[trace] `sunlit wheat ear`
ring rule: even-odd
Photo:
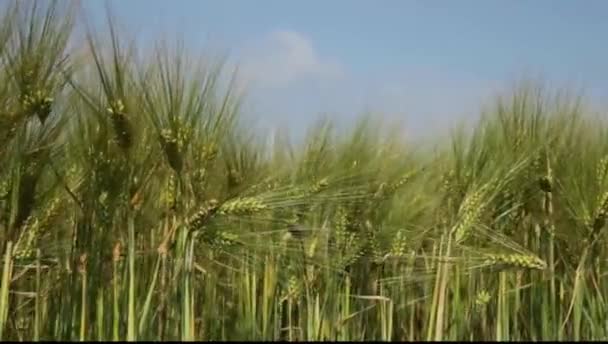
[[[175,174],[170,174],[167,179],[165,183],[161,186],[159,199],[162,207],[165,209],[175,210],[177,202],[177,183]]]
[[[379,229],[374,228],[369,221],[366,221],[365,226],[367,237],[367,241],[369,246],[368,249],[368,253],[374,262],[379,264],[383,262],[386,255],[378,237],[377,230]]]
[[[204,162],[209,163],[214,161],[217,157],[219,149],[217,143],[213,141],[206,143],[203,147],[201,153],[201,160]]]
[[[329,185],[329,182],[327,178],[323,178],[310,186],[306,193],[306,195],[314,195],[319,193],[326,189]]]
[[[408,254],[407,239],[408,239],[404,230],[398,230],[396,233],[391,247],[390,254],[393,257],[397,257],[399,258],[404,257]]]
[[[458,212],[458,221],[452,232],[455,238],[455,242],[459,244],[464,242],[471,234],[472,226],[479,220],[483,210],[482,197],[481,191],[476,191],[465,198]]]
[[[596,167],[596,181],[597,187],[602,188],[608,180],[608,155],[607,155],[603,157],[602,157],[598,163]]]
[[[440,179],[440,188],[444,193],[448,193],[453,192],[453,189],[456,176],[456,173],[454,169],[449,169],[441,174]]]
[[[330,186],[328,178],[323,178],[308,185],[282,188],[280,188],[267,192],[267,197],[265,197],[268,203],[274,206],[286,206],[311,205],[318,200],[322,200],[322,193]]]
[[[23,226],[21,234],[15,247],[14,256],[16,259],[31,258],[34,254],[36,242],[44,232],[50,228],[50,227],[60,214],[62,203],[60,199],[57,198],[52,200],[48,207],[41,216],[30,216]]]
[[[226,202],[221,205],[218,210],[218,214],[225,215],[240,215],[251,214],[255,213],[269,209],[268,205],[264,204],[259,198],[253,197],[244,197],[231,200]]]
[[[479,291],[475,299],[475,307],[476,307],[478,311],[486,307],[486,305],[490,302],[491,298],[490,294],[486,289]]]
[[[208,248],[212,250],[213,252],[227,254],[229,249],[241,245],[238,235],[222,229],[217,226],[211,225],[205,225],[195,232],[196,239],[203,243]]]
[[[110,117],[115,134],[117,143],[122,149],[127,150],[131,147],[132,143],[133,136],[131,125],[125,111],[125,107],[122,100],[118,99],[118,100],[111,102],[109,108],[106,110]]]
[[[187,221],[187,226],[191,231],[195,231],[203,229],[208,220],[217,212],[219,206],[219,202],[213,199],[206,202],[197,210],[195,214],[190,217]]]
[[[399,189],[409,182],[415,174],[415,172],[410,172],[405,174],[395,181],[391,183],[384,183],[386,182],[381,183],[378,189],[374,195],[374,198],[380,198],[389,197],[395,193]]]
[[[21,234],[18,239],[15,245],[15,249],[13,252],[13,257],[20,259],[25,258],[30,256],[32,252],[32,245],[35,239],[37,234],[35,229],[37,220],[31,215],[24,223]]]
[[[349,233],[348,229],[349,223],[348,214],[344,207],[339,207],[335,214],[333,223],[334,227],[334,236],[336,241],[336,245],[340,246],[344,245],[347,241],[349,237]]]
[[[547,263],[543,260],[538,257],[533,255],[517,254],[486,254],[484,264],[491,266],[495,266],[503,268],[524,269],[528,269],[543,270],[547,268]]]
[[[52,107],[54,101],[49,92],[41,89],[34,90],[29,90],[21,96],[21,104],[23,108],[24,113],[31,115],[37,115],[41,123],[44,123],[50,114]]]
[[[287,281],[287,287],[283,288],[283,292],[279,299],[281,303],[287,300],[290,300],[294,302],[298,302],[302,292],[303,286],[300,278],[294,274],[291,274]]]

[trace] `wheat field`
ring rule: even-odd
[[[582,99],[526,83],[497,99],[470,129],[457,131],[432,148],[421,148],[404,139],[401,132],[388,130],[372,117],[362,118],[349,132],[337,131],[330,121],[319,121],[300,145],[291,145],[288,137],[279,133],[271,146],[267,137],[248,128],[241,119],[240,94],[222,60],[192,57],[185,47],[162,40],[145,55],[135,41],[126,39],[110,15],[104,30],[79,29],[77,7],[65,2],[15,2],[4,5],[0,29],[0,341],[272,340],[305,341],[578,340],[608,340],[606,221],[608,213],[608,126],[590,114]],[[73,39],[77,31],[85,33],[82,40]]]

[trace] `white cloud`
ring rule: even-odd
[[[345,123],[351,122],[362,113],[367,111],[385,120],[403,122],[409,135],[420,137],[442,133],[462,121],[469,122],[478,118],[482,106],[502,86],[498,79],[472,75],[464,71],[423,65],[411,65],[395,66],[389,70],[380,65],[373,73],[344,72],[342,66],[334,60],[320,53],[309,38],[297,32],[289,31],[275,31],[245,45],[238,55],[239,61],[239,79],[247,90],[249,104],[256,117],[264,118],[264,125],[275,125],[286,122],[295,132],[303,132],[319,114],[326,114],[338,122]]]
[[[342,68],[338,62],[320,55],[309,38],[302,34],[294,31],[279,30],[273,32],[258,40],[251,42],[245,46],[240,55],[241,63],[239,69],[240,76],[249,83],[254,83],[253,87],[274,88],[283,88],[294,82],[302,80],[323,80],[335,78],[342,75]]]

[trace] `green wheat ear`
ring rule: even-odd
[[[218,211],[219,214],[226,215],[243,215],[256,213],[262,211],[269,209],[269,207],[265,204],[258,198],[254,197],[242,197],[227,202],[221,205]]]
[[[217,157],[218,153],[218,147],[217,143],[214,142],[210,142],[206,144],[203,147],[201,154],[201,160],[205,162],[210,162],[214,161]]]
[[[481,192],[479,190],[465,198],[458,213],[459,218],[457,223],[453,230],[455,241],[459,245],[469,238],[473,227],[480,219],[483,208],[481,201]]]
[[[309,188],[308,193],[308,194],[312,194],[311,195],[319,193],[327,188],[329,184],[329,182],[327,178],[324,178],[316,182]]]
[[[195,231],[203,229],[210,218],[217,212],[219,203],[217,200],[212,199],[206,202],[197,210],[195,214],[190,217],[187,221],[187,226],[191,231]]]
[[[388,197],[392,195],[399,189],[405,185],[411,180],[415,173],[413,172],[408,172],[392,183],[382,183],[378,188],[375,194],[375,198]]]
[[[509,268],[522,269],[531,269],[542,270],[546,269],[547,265],[545,261],[533,255],[519,254],[487,254],[484,263],[488,265],[499,265],[504,266]]]
[[[175,209],[177,202],[177,181],[175,175],[171,174],[168,178],[166,183],[160,191],[160,200],[163,206],[167,209]]]
[[[41,123],[44,123],[50,114],[54,100],[46,90],[38,89],[38,90],[27,92],[22,95],[21,101],[24,112],[33,115],[37,115]]]
[[[53,199],[48,207],[40,217],[30,216],[23,225],[21,235],[18,240],[14,252],[14,258],[19,259],[32,258],[35,251],[35,246],[40,236],[44,234],[58,217],[60,213],[62,202],[60,199]]]
[[[401,229],[397,231],[393,240],[393,244],[390,251],[390,255],[396,257],[405,257],[407,254],[407,238],[404,230],[402,229]]]
[[[491,298],[491,297],[490,293],[486,290],[481,290],[477,295],[475,301],[475,305],[479,311],[480,310],[482,309],[490,302]]]

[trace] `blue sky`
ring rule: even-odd
[[[233,62],[239,64],[242,77],[248,84],[245,112],[264,127],[285,126],[299,133],[323,113],[342,122],[350,121],[365,111],[371,111],[379,116],[401,121],[411,134],[434,133],[449,127],[460,120],[476,118],[482,104],[499,91],[508,91],[515,82],[526,77],[540,77],[555,87],[569,87],[583,90],[591,103],[605,106],[608,93],[608,47],[606,43],[608,0],[458,0],[324,0],[291,1],[267,0],[130,0],[110,2],[114,11],[129,30],[145,40],[164,35],[170,37],[178,33],[190,46],[229,53]],[[104,15],[102,1],[94,0],[86,3],[100,16]]]

